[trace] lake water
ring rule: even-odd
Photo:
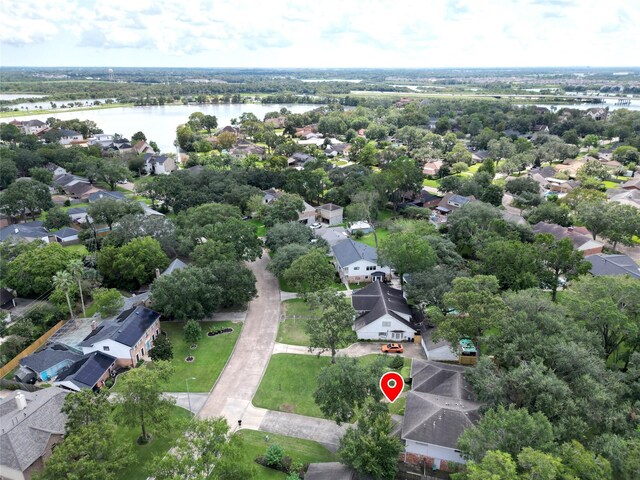
[[[75,111],[60,111],[53,114],[44,114],[18,117],[19,120],[38,119],[43,121],[52,116],[62,120],[77,119],[94,121],[104,132],[109,134],[118,133],[128,138],[138,131],[143,131],[149,141],[153,140],[157,143],[162,152],[166,153],[175,151],[173,144],[176,137],[176,129],[178,125],[186,123],[190,114],[198,111],[217,117],[219,128],[230,124],[231,118],[237,118],[243,113],[249,112],[253,113],[262,120],[265,114],[285,107],[294,113],[302,113],[316,108],[321,105],[305,104],[219,104],[215,105],[181,105],[126,107],[117,107],[108,109]],[[1,120],[5,122],[11,121],[12,117],[7,117]]]

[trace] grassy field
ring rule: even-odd
[[[313,310],[308,307],[308,304],[301,299],[292,299],[283,302],[283,312],[286,318],[279,326],[277,340],[277,342],[294,345],[309,345],[309,338],[305,330],[307,321],[319,315],[319,310]]]
[[[166,332],[173,346],[174,357],[172,363],[175,367],[175,372],[168,380],[165,390],[172,392],[186,392],[185,378],[195,377],[196,380],[189,380],[189,388],[191,392],[209,392],[214,383],[217,379],[233,349],[242,328],[242,323],[222,322],[200,322],[203,332],[203,336],[198,343],[197,349],[191,350],[184,340],[183,330],[184,324],[180,322],[161,322],[161,329]],[[206,335],[208,331],[220,329],[229,327],[234,328],[233,332],[210,337]],[[189,364],[183,360],[190,354],[194,356],[195,360]]]
[[[265,453],[268,446],[273,444],[277,444],[284,448],[285,455],[290,456],[294,462],[306,463],[327,462],[337,461],[337,456],[318,443],[312,441],[294,438],[276,434],[269,434],[269,442],[266,441],[264,432],[252,430],[240,430],[236,435],[240,436],[243,441],[243,453],[242,457],[244,462],[250,462],[254,464],[256,468],[256,474],[254,478],[258,480],[285,479],[286,475],[282,473],[257,464],[254,461],[256,457]]]
[[[375,247],[375,239],[373,233],[370,233],[365,235],[359,239],[353,239],[363,243],[372,247]],[[379,245],[381,241],[388,236],[388,230],[384,228],[377,228],[376,231],[378,240]]]
[[[172,416],[175,426],[164,431],[154,430],[153,426],[149,426],[150,432],[153,437],[152,441],[145,445],[137,445],[136,440],[140,435],[140,427],[136,425],[125,426],[118,424],[116,432],[116,440],[118,444],[127,445],[136,458],[132,464],[120,478],[122,480],[146,480],[149,475],[149,464],[155,456],[167,452],[174,444],[176,439],[183,434],[188,420],[191,416],[188,411],[179,407],[172,407]]]
[[[63,247],[67,250],[84,255],[88,255],[88,251],[84,244],[76,244],[74,245],[70,245]]]
[[[423,181],[423,186],[438,188],[440,187],[440,181],[436,179],[426,179],[424,180]]]
[[[316,388],[317,380],[320,370],[330,364],[330,358],[311,355],[277,354],[272,356],[263,379],[253,400],[254,405],[258,407],[316,417],[324,417],[313,398],[313,394]],[[404,400],[400,399],[390,406],[392,413],[398,413],[404,410]],[[405,359],[405,365],[401,372],[404,377],[409,376],[411,363],[410,359]],[[378,355],[367,355],[359,359],[364,362],[372,362]]]
[[[263,222],[257,219],[252,219],[248,221],[248,222],[255,226],[256,230],[256,233],[258,237],[264,237],[266,234],[266,228]]]

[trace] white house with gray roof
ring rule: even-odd
[[[8,240],[13,242],[22,241],[31,242],[35,240],[40,240],[46,243],[49,243],[49,231],[43,226],[43,222],[39,221],[30,222],[19,224],[14,224],[0,229],[0,241],[4,241]]]
[[[373,247],[367,245],[350,239],[345,240],[336,244],[331,247],[337,270],[342,281],[346,283],[353,283],[370,282],[376,280],[383,280],[389,276],[391,272],[389,267],[385,267],[378,264],[377,250]]]
[[[352,295],[352,304],[358,315],[355,320],[354,327],[358,339],[400,341],[411,340],[414,336],[418,327],[412,323],[412,316],[411,311],[401,291],[390,287],[382,282],[374,282],[365,288],[355,291]]]
[[[36,392],[13,391],[0,402],[0,478],[11,480],[29,480],[33,474],[42,469],[45,461],[51,454],[53,445],[62,441],[68,416],[62,412],[65,398],[69,392],[55,387],[50,387]]]
[[[405,443],[405,462],[413,464],[425,464],[446,471],[449,462],[466,463],[457,448],[458,439],[465,429],[471,427],[480,420],[479,408],[482,406],[476,401],[473,391],[464,378],[464,367],[421,360],[414,360],[411,369],[411,391],[406,394],[405,414],[402,423],[401,438]]]

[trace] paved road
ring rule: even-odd
[[[237,424],[237,420],[244,419],[245,414],[258,387],[271,355],[277,334],[280,311],[280,295],[278,281],[266,268],[269,258],[265,252],[262,258],[248,265],[256,276],[258,296],[250,302],[242,331],[230,360],[199,413],[199,418],[208,418],[218,416],[224,416],[232,426]]]
[[[338,355],[345,355],[351,357],[358,357],[366,355],[381,353],[381,344],[377,343],[369,343],[359,342],[353,344],[346,348],[338,350]],[[310,351],[308,347],[304,346],[275,343],[273,354],[284,353],[306,355],[318,355],[319,350]],[[404,343],[404,352],[403,356],[408,358],[425,360],[426,356],[421,348],[420,344]],[[331,352],[328,350],[319,354],[322,356],[330,356]]]

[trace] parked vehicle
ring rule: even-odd
[[[310,224],[310,228],[314,229],[318,229],[322,227],[321,223],[317,222],[316,222],[311,225]]]
[[[404,349],[402,345],[397,343],[392,343],[388,344],[382,345],[381,350],[384,353],[403,353]]]

